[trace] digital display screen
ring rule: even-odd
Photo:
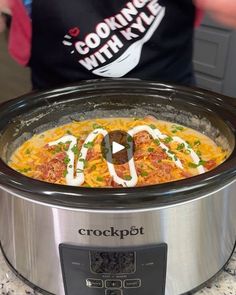
[[[135,252],[105,252],[91,251],[90,254],[91,270],[93,273],[102,274],[127,274],[134,273],[136,269],[135,260]]]

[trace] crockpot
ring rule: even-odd
[[[8,263],[17,274],[30,285],[44,294],[69,295],[175,295],[193,292],[217,274],[229,260],[235,248],[236,232],[236,151],[235,147],[236,105],[233,99],[198,89],[134,80],[111,80],[87,81],[80,84],[38,93],[33,93],[2,104],[0,110],[0,232],[1,248]],[[28,178],[8,167],[7,163],[13,151],[22,143],[33,135],[53,127],[76,120],[81,120],[102,117],[140,117],[153,114],[158,119],[184,125],[197,130],[212,138],[215,142],[230,150],[231,155],[225,162],[210,172],[184,180],[152,186],[131,188],[83,188],[50,184]]]

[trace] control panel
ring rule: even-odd
[[[161,295],[165,295],[166,268],[167,262],[167,244],[162,244],[148,247],[124,248],[117,249],[111,248],[88,248],[64,244],[59,245],[65,292],[66,295],[76,295],[80,294],[87,295],[145,295],[143,294]]]

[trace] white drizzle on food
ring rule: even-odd
[[[87,157],[87,153],[89,148],[88,144],[94,141],[99,134],[103,135],[107,139],[106,135],[109,133],[104,129],[99,128],[91,132],[86,139],[81,149],[75,171],[75,166],[74,162],[75,160],[75,156],[72,150],[75,144],[77,144],[77,138],[72,135],[68,135],[64,136],[58,140],[53,142],[49,142],[49,146],[53,146],[62,143],[66,143],[71,141],[67,155],[69,159],[69,163],[67,164],[67,168],[68,172],[66,176],[66,181],[68,185],[79,186],[83,184],[85,180],[84,171],[85,161]],[[109,172],[113,179],[116,183],[125,187],[133,187],[138,183],[138,178],[133,158],[128,162],[131,176],[130,180],[126,180],[119,177],[116,172],[114,166],[111,162],[112,157],[112,153],[111,148],[109,142],[105,142],[106,146],[108,152],[106,157],[110,158],[110,163],[108,160],[107,163]],[[132,152],[132,146],[128,150],[129,153]]]
[[[102,128],[97,128],[89,134],[84,142],[79,154],[79,157],[75,168],[75,155],[73,149],[77,144],[77,138],[72,135],[66,135],[56,141],[51,142],[47,145],[52,146],[57,145],[61,143],[69,143],[68,151],[66,151],[69,160],[67,166],[67,174],[65,178],[68,185],[77,186],[82,185],[85,181],[85,177],[84,172],[87,155],[89,148],[89,144],[95,140],[98,135],[102,135],[105,139],[105,143],[107,151],[107,159],[110,161],[107,161],[108,169],[111,176],[116,183],[125,187],[133,187],[137,185],[138,181],[138,177],[133,157],[129,153],[133,153],[132,142],[127,150],[130,159],[128,163],[130,171],[130,179],[126,180],[119,177],[116,172],[114,164],[112,164],[112,153],[110,144],[107,140],[108,131]],[[141,125],[131,129],[127,132],[132,138],[140,132],[146,131],[152,136],[154,140],[164,140],[170,137],[162,133],[157,127],[151,127],[147,125]],[[200,158],[195,152],[189,145],[188,143],[179,137],[175,136],[171,139],[179,144],[183,144],[184,148],[189,151],[189,154],[197,168],[199,174],[205,173],[204,167],[200,164],[201,162]],[[161,148],[168,156],[174,163],[179,169],[184,169],[182,163],[176,156],[165,144],[160,141],[159,144]]]

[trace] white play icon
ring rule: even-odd
[[[112,154],[115,154],[125,149],[125,146],[122,145],[118,143],[113,141],[112,144]]]

